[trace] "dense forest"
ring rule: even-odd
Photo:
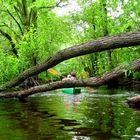
[[[84,87],[89,86],[94,87],[98,87],[102,85],[108,85],[108,87],[116,87],[120,86],[125,87],[138,88],[140,84],[139,80],[140,80],[140,34],[139,28],[140,18],[140,14],[139,10],[140,2],[139,0],[121,0],[123,1],[116,0],[112,1],[106,0],[88,0],[90,1],[83,0],[79,0],[71,2],[67,0],[6,0],[8,1],[1,0],[0,17],[0,67],[1,65],[0,74],[0,83],[1,97],[26,97],[34,93],[57,89],[64,87]],[[67,75],[70,71],[75,71],[79,80],[73,81],[61,81],[61,77]],[[47,69],[54,68],[52,69],[59,73],[50,73]],[[20,90],[22,86],[26,86],[26,89]]]

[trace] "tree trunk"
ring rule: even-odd
[[[108,19],[107,12],[107,7],[106,9],[107,5],[106,2],[107,4],[106,0],[105,1],[103,0],[104,1],[101,0],[101,7],[102,11],[103,23],[103,36],[108,36],[109,35],[108,26],[108,21],[107,17]],[[111,54],[111,50],[107,50],[106,54],[107,52],[107,60],[108,66],[108,70],[111,70],[112,68],[112,61]]]
[[[35,75],[47,70],[47,69],[52,67],[68,59],[79,56],[89,54],[96,52],[100,52],[105,50],[114,49],[125,47],[134,46],[140,45],[140,31],[134,31],[136,32],[131,32],[120,35],[115,36],[111,37],[104,37],[100,39],[94,41],[94,40],[80,45],[76,45],[65,49],[60,51],[52,56],[52,57],[47,58],[46,61],[43,62],[26,70],[18,76],[14,80],[10,81],[3,85],[1,85],[0,89],[1,91],[18,85],[28,78]]]
[[[22,99],[29,96],[30,95],[40,92],[44,92],[57,89],[71,87],[88,87],[86,86],[93,87],[99,87],[99,86],[108,84],[110,81],[115,79],[120,78],[120,77],[125,75],[125,71],[128,66],[128,65],[122,65],[124,66],[120,66],[114,69],[109,73],[106,74],[101,77],[94,77],[82,80],[74,80],[76,81],[66,80],[54,82],[47,84],[39,86],[36,86],[29,89],[19,91],[11,92],[6,92],[0,93],[0,97],[7,98],[18,98]],[[130,68],[131,65],[131,69],[134,70],[140,70],[140,59],[139,59],[137,60],[136,60],[129,65]]]

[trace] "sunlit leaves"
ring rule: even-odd
[[[8,54],[5,54],[1,52],[0,55],[0,61],[1,59],[0,64],[0,68],[1,66],[0,73],[0,82],[1,84],[7,81],[8,80],[10,80],[14,78],[22,69],[24,65],[23,63],[22,65],[22,62],[13,56],[9,56]]]
[[[140,1],[136,0],[129,1],[127,0],[123,1],[115,0],[104,0],[90,1],[78,0],[79,3],[83,9],[81,15],[81,13],[77,13],[77,15],[72,19],[76,22],[73,24],[78,24],[79,26],[79,22],[84,23],[82,24],[86,24],[90,27],[86,28],[82,25],[80,26],[83,27],[83,34],[79,34],[78,38],[77,39],[83,40],[96,39],[103,36],[103,31],[106,25],[108,32],[108,36],[121,33],[124,32],[128,32],[133,31],[138,29],[139,25],[139,10]],[[140,56],[139,52],[128,48],[129,49],[119,49],[114,51],[111,56],[112,58],[112,62],[114,67],[125,61],[126,62],[130,62],[137,58],[139,58]],[[104,55],[104,53],[100,53],[97,60],[93,60],[93,59],[88,59],[91,57],[85,57],[84,61],[88,63],[89,67],[91,67],[90,65],[90,61],[96,62],[97,61],[98,67],[97,71],[95,72],[102,74],[107,70],[108,64],[106,58],[107,56]],[[107,12],[107,18],[104,11],[103,6],[106,6]],[[94,54],[93,53],[93,57],[94,59]]]

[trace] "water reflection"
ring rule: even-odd
[[[134,95],[135,93],[123,91],[97,91],[83,91],[81,94],[75,95],[62,94],[60,91],[55,93],[51,92],[44,94],[40,94],[37,96],[28,98],[26,102],[21,102],[17,100],[0,100],[0,139],[5,140],[9,139],[12,140],[26,140],[30,139],[37,140],[56,140],[54,139],[63,140],[117,140],[121,139],[125,140],[134,139],[132,140],[138,139],[139,131],[140,117],[139,111],[129,108],[125,102],[127,97]]]

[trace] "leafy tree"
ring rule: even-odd
[[[6,57],[1,57],[1,65],[6,69],[7,73],[11,73],[11,76],[7,75],[8,74],[1,75],[2,79],[4,79],[0,82],[3,82],[11,79],[21,72],[27,68],[28,68],[35,65],[41,61],[48,56],[52,55],[57,50],[59,50],[61,45],[67,41],[68,41],[71,35],[71,31],[70,33],[71,28],[68,20],[67,17],[57,17],[55,13],[52,11],[55,7],[59,7],[62,2],[62,0],[58,1],[51,0],[46,2],[47,1],[33,0],[20,0],[16,1],[12,0],[13,1],[1,1],[0,5],[2,5],[0,10],[1,12],[0,16],[1,20],[0,25],[0,31],[2,38],[3,42],[1,50],[3,54],[4,55],[1,55]],[[10,69],[14,70],[17,69],[17,71],[13,73],[12,73],[6,65],[8,63],[14,63],[11,61],[15,61],[16,65],[10,64],[11,65]],[[2,59],[7,59],[5,60]]]
[[[82,42],[92,39],[96,39],[103,36],[107,36],[116,34],[124,32],[133,31],[137,29],[138,29],[138,18],[139,20],[138,12],[137,8],[138,10],[139,1],[136,0],[127,2],[125,1],[117,1],[119,0],[111,1],[107,0],[89,1],[80,0],[78,1],[83,10],[75,15],[73,15],[73,19],[75,24],[79,26],[83,29],[83,33],[79,32],[78,39]],[[116,67],[119,63],[128,62],[129,62],[135,59],[136,57],[139,58],[138,52],[139,48],[135,49],[127,48],[129,49],[118,49],[114,51],[111,54],[111,51],[106,51],[109,53],[104,53],[106,52],[92,54],[88,56],[81,57],[81,61],[80,61],[84,67],[88,67],[90,70],[90,76],[103,74],[104,72],[110,70],[109,66],[110,67]],[[125,57],[120,57],[120,56],[124,56]]]

